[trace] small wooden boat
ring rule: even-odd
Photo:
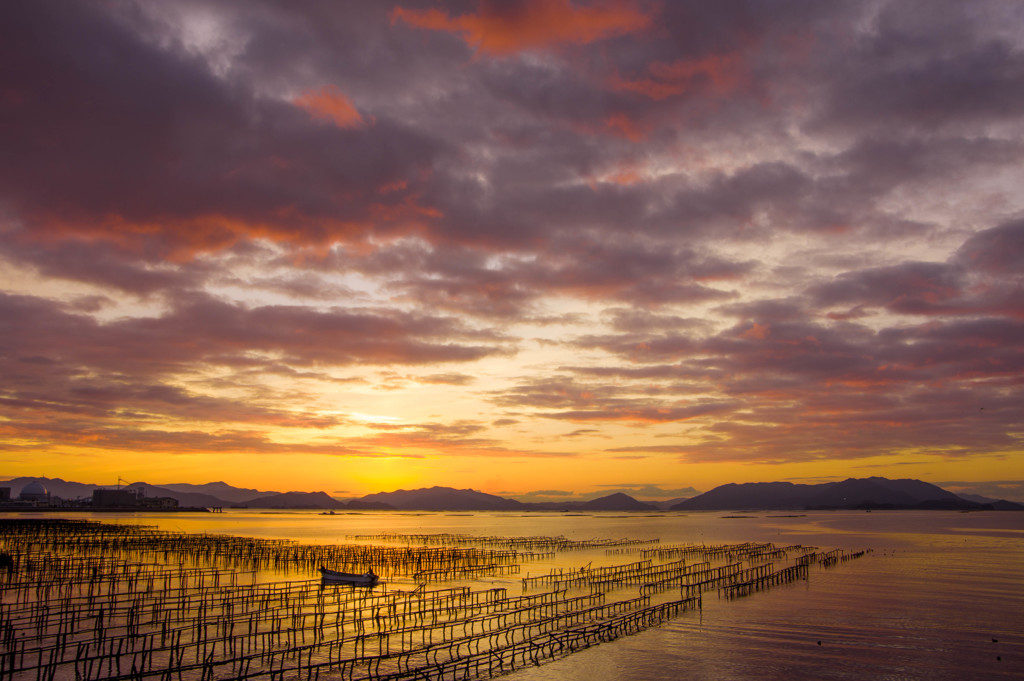
[[[372,570],[372,569],[362,574],[347,573],[335,571],[320,567],[318,569],[321,574],[323,583],[337,584],[350,584],[358,586],[373,586],[377,584],[379,577]]]

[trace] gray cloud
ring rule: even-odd
[[[164,417],[188,425],[158,431],[191,447],[277,449],[267,436],[236,431],[263,422],[319,432],[342,421],[315,412],[315,385],[370,385],[392,394],[413,388],[480,392],[489,410],[475,419],[402,430],[380,423],[352,452],[396,443],[498,456],[529,455],[494,438],[491,427],[527,432],[535,422],[587,422],[562,438],[643,457],[645,452],[702,461],[807,461],[875,456],[904,448],[951,457],[1019,451],[1023,328],[1024,204],[1020,198],[1024,61],[1017,4],[1000,0],[904,2],[573,3],[578,11],[621,12],[620,21],[597,35],[530,31],[529,23],[472,22],[494,7],[476,2],[441,3],[437,16],[466,18],[462,31],[415,21],[421,2],[184,2],[39,0],[6,7],[0,36],[0,261],[12,272],[0,285],[0,417],[58,441],[82,427],[101,441],[144,444],[136,424]],[[655,433],[648,444],[616,448],[610,433],[644,427]],[[511,372],[508,361],[536,344],[553,355],[532,354]],[[236,389],[251,399],[240,407],[221,396]],[[297,386],[292,392],[270,387],[285,376]],[[189,425],[204,418],[213,424],[205,435]],[[420,373],[357,374],[399,367]]]

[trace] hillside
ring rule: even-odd
[[[346,508],[346,504],[334,499],[322,491],[314,492],[294,492],[275,494],[250,500],[244,505],[249,508],[288,509],[339,509]]]
[[[624,493],[617,493],[580,503],[577,507],[581,510],[596,511],[655,511],[659,509],[654,505],[641,502]]]
[[[243,504],[254,499],[280,494],[277,490],[263,491],[245,488],[238,488],[221,481],[198,485],[185,483],[162,484],[163,488],[174,494],[203,494],[223,501],[220,505],[237,504]]]
[[[526,505],[518,501],[467,489],[460,490],[452,488],[435,486],[430,488],[377,493],[365,496],[356,501],[367,503],[384,503],[400,510],[441,511],[472,510],[524,510]]]
[[[197,508],[222,507],[226,505],[224,501],[209,494],[176,492],[167,488],[155,486],[142,482],[137,482],[127,486],[127,489],[142,491],[142,495],[148,498],[170,497],[176,499],[181,507]]]
[[[318,509],[441,511],[639,511],[843,509],[851,508],[1024,510],[1024,505],[1003,500],[962,497],[929,483],[911,479],[891,480],[879,476],[817,484],[797,484],[788,482],[730,483],[690,498],[673,502],[643,502],[621,492],[585,501],[529,503],[472,490],[437,486],[429,488],[376,493],[342,502],[323,492],[267,492],[235,487],[221,481],[197,485],[182,483],[156,486],[141,482],[133,483],[127,488],[142,489],[146,497],[172,497],[183,507],[228,507]],[[78,483],[60,479],[20,477],[0,483],[1,487],[11,487],[11,498],[17,498],[23,486],[34,481],[42,483],[52,496],[70,500],[91,498],[93,490],[115,486]]]
[[[1023,507],[1009,502],[1001,502],[999,506],[969,501],[929,483],[911,479],[890,480],[878,477],[817,484],[797,484],[785,482],[726,484],[672,506],[670,510],[769,510],[881,508],[904,509],[971,509]]]

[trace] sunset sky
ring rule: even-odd
[[[953,490],[1024,500],[1024,4],[1016,0],[530,1],[12,0],[0,6],[0,479],[40,475],[96,484],[224,481],[265,490],[324,490],[339,497],[444,484],[537,501],[590,497],[621,490],[642,498],[673,498],[728,482],[813,482],[872,476],[924,479]]]

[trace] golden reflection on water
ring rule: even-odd
[[[655,680],[854,679],[944,680],[1024,678],[1024,569],[1024,513],[1006,512],[961,513],[936,511],[894,512],[821,512],[790,519],[761,517],[741,521],[752,536],[773,534],[788,541],[840,546],[872,546],[874,553],[839,570],[814,573],[805,585],[795,585],[727,604],[706,598],[702,613],[684,616],[658,629],[580,653],[572,659],[513,675],[517,681],[538,681],[642,678]],[[706,533],[721,532],[721,519],[708,518]]]
[[[1024,513],[920,511],[769,513],[608,514],[508,513],[340,513],[327,517],[314,512],[262,512],[232,509],[218,514],[96,514],[96,520],[145,524],[176,532],[228,534],[321,543],[350,543],[352,535],[435,533],[517,536],[563,536],[573,540],[618,538],[659,539],[663,544],[684,543],[712,544],[766,541],[781,545],[798,544],[850,550],[874,549],[868,557],[833,570],[815,570],[806,583],[780,587],[736,601],[720,601],[709,594],[700,613],[689,613],[661,627],[506,677],[518,681],[645,679],[733,679],[740,681],[771,679],[1024,679]],[[593,552],[523,565],[523,576],[592,559],[594,566],[629,560]],[[474,586],[513,586],[518,577],[497,577],[474,582]]]

